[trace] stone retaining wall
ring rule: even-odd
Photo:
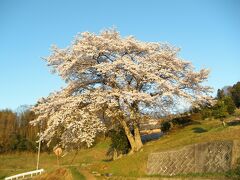
[[[177,150],[162,152],[151,153],[148,158],[147,169],[147,173],[153,175],[151,174],[171,175],[193,173],[219,172],[225,172],[229,170],[235,166],[240,154],[240,141],[214,141],[210,142],[202,143],[186,146],[184,148]]]

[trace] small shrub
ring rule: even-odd
[[[222,119],[226,118],[228,116],[227,107],[224,102],[223,100],[218,100],[216,104],[214,105],[213,110],[213,117],[217,119],[217,118]]]
[[[202,117],[201,113],[194,113],[190,115],[190,120],[195,121],[203,119],[202,118]]]
[[[171,126],[171,124],[167,121],[166,121],[162,123],[161,126],[161,130],[162,132],[166,132],[170,130]]]
[[[190,116],[186,115],[186,116],[177,117],[173,119],[172,120],[173,125],[178,125],[183,126],[187,125],[191,123],[191,119]]]
[[[203,108],[200,113],[201,113],[202,119],[206,119],[212,117],[212,110],[209,108]]]
[[[240,109],[236,109],[235,114],[234,112],[234,116],[239,117],[240,117]]]
[[[119,127],[120,128],[110,130],[108,133],[108,135],[111,139],[111,144],[109,149],[107,153],[107,155],[112,156],[114,151],[115,150],[116,150],[118,154],[127,154],[127,152],[128,154],[130,147],[131,149],[130,144],[125,133],[123,129]]]

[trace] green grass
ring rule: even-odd
[[[90,172],[95,171],[102,173],[113,173],[114,176],[119,177],[148,177],[146,174],[147,159],[150,152],[163,151],[173,149],[177,149],[189,144],[217,140],[231,140],[240,139],[240,126],[229,126],[223,127],[220,121],[212,119],[214,120],[202,120],[195,124],[178,129],[173,130],[168,134],[158,140],[149,142],[145,144],[142,151],[132,155],[124,156],[120,159],[113,161],[108,161],[108,157],[105,155],[110,144],[110,140],[108,139],[103,140],[98,143],[93,148],[80,150],[73,163],[74,167],[69,167],[71,161],[75,153],[71,153],[60,159],[61,167],[65,167],[69,168],[74,179],[84,178],[84,175],[81,174],[81,170]],[[0,155],[0,179],[4,177],[31,170],[34,170],[36,165],[36,154],[28,153],[16,153],[12,154],[6,154]],[[44,168],[48,172],[58,169],[56,157],[52,154],[42,153],[40,157],[40,168]],[[223,174],[191,174],[182,176],[201,176],[214,177],[223,176]],[[235,117],[231,117],[226,120],[231,120]]]
[[[68,168],[70,169],[73,179],[80,180],[85,180],[86,178],[80,173],[76,167],[72,167]]]
[[[100,172],[110,172],[118,176],[124,176],[129,177],[129,176],[133,177],[146,176],[146,169],[148,154],[152,152],[159,151],[164,151],[166,150],[180,148],[186,145],[202,142],[217,140],[229,140],[240,139],[240,126],[231,126],[223,127],[219,120],[210,120],[208,121],[200,121],[199,120],[200,124],[196,124],[185,127],[181,129],[174,130],[160,139],[159,140],[150,142],[144,145],[143,151],[133,155],[127,156],[115,161],[107,162],[103,162],[96,164],[94,168],[97,170],[100,167],[104,165],[108,167]],[[202,133],[198,133],[194,132],[193,128],[202,128],[207,131]]]

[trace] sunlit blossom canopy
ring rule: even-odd
[[[106,114],[110,119],[116,112],[120,112],[126,117],[126,120],[130,120],[131,112],[150,115],[155,111],[163,114],[173,111],[177,106],[178,102],[186,102],[190,104],[196,104],[211,103],[211,98],[209,95],[211,88],[202,84],[208,78],[209,70],[203,69],[198,72],[196,72],[190,62],[181,59],[178,55],[179,49],[167,44],[137,41],[134,37],[130,36],[122,38],[116,30],[109,29],[97,34],[86,32],[77,35],[71,45],[65,49],[61,49],[54,46],[52,48],[52,53],[49,57],[45,58],[52,71],[62,77],[66,81],[67,86],[59,91],[51,94],[46,98],[42,98],[33,109],[38,117],[33,123],[38,123],[46,120],[48,125],[41,138],[49,141],[55,137],[58,137],[62,146],[69,147],[75,144],[85,143],[89,146],[91,146],[97,133],[105,130],[104,123],[99,115],[99,111],[106,110]]]

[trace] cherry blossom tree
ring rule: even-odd
[[[139,128],[139,124],[143,116],[151,116],[153,112],[157,111],[162,114],[173,112],[183,102],[194,105],[211,102],[211,98],[209,95],[211,88],[202,84],[208,78],[209,70],[203,69],[197,73],[191,63],[182,59],[178,55],[179,49],[167,44],[140,41],[131,36],[122,38],[115,29],[103,30],[100,34],[84,32],[76,36],[76,37],[69,47],[63,49],[53,46],[51,55],[45,59],[53,72],[58,74],[62,79],[66,81],[67,86],[61,90],[50,95],[46,98],[42,98],[33,109],[33,110],[39,117],[31,123],[36,124],[46,120],[48,125],[40,138],[50,141],[54,138],[58,138],[61,145],[66,148],[71,147],[77,144],[85,143],[89,146],[91,146],[97,133],[105,130],[103,117],[100,112],[103,112],[104,116],[108,118],[112,124],[118,124],[122,126],[131,145],[132,152],[140,150],[143,145],[141,139]]]

